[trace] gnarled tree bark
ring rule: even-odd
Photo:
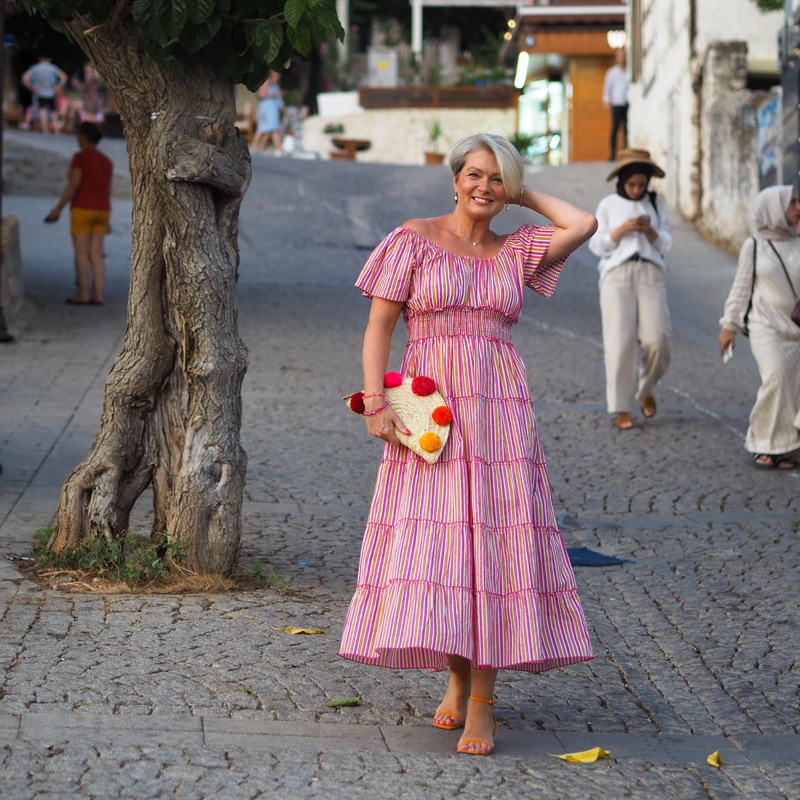
[[[189,63],[181,75],[149,59],[134,28],[128,3],[119,3],[108,20],[97,26],[91,18],[76,17],[67,28],[98,68],[118,106],[126,135],[133,192],[133,243],[127,328],[122,349],[108,377],[100,428],[89,452],[64,485],[51,547],[57,550],[75,546],[86,537],[115,537],[127,529],[132,506],[147,486],[154,487],[154,533],[185,544],[187,551],[186,565],[200,572],[230,573],[236,563],[240,541],[240,517],[247,456],[240,445],[241,389],[248,354],[238,335],[236,284],[239,258],[237,241],[239,206],[251,178],[248,148],[235,127],[234,87],[205,62]]]

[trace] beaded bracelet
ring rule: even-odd
[[[364,411],[362,416],[371,416],[376,414],[384,409],[389,406],[388,401],[379,407],[371,411]]]
[[[385,398],[385,394],[380,392],[376,392],[374,393],[363,393],[363,399],[366,399],[376,397],[380,397]]]

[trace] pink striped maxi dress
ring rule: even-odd
[[[590,640],[570,563],[557,525],[524,365],[510,342],[510,328],[519,318],[525,284],[546,297],[553,294],[563,261],[540,265],[554,228],[524,226],[510,236],[494,258],[463,257],[448,252],[414,230],[401,225],[373,251],[356,283],[365,296],[403,302],[408,343],[401,370],[403,375],[432,377],[453,414],[450,437],[437,463],[431,466],[404,446],[385,445],[362,547],[356,590],[346,617],[340,655],[359,662],[391,668],[446,669],[446,653],[462,656],[479,668],[502,668],[537,672],[592,659]]]

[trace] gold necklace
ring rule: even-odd
[[[471,241],[469,238],[463,235],[455,224],[453,226],[455,234],[460,238],[468,242],[473,246],[483,245],[488,239],[488,238],[478,242]],[[488,232],[491,234],[491,231]]]

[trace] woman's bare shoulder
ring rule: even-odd
[[[423,218],[407,220],[401,227],[406,227],[428,238],[436,240],[438,234],[443,228],[442,221],[444,217],[435,217],[433,218]]]

